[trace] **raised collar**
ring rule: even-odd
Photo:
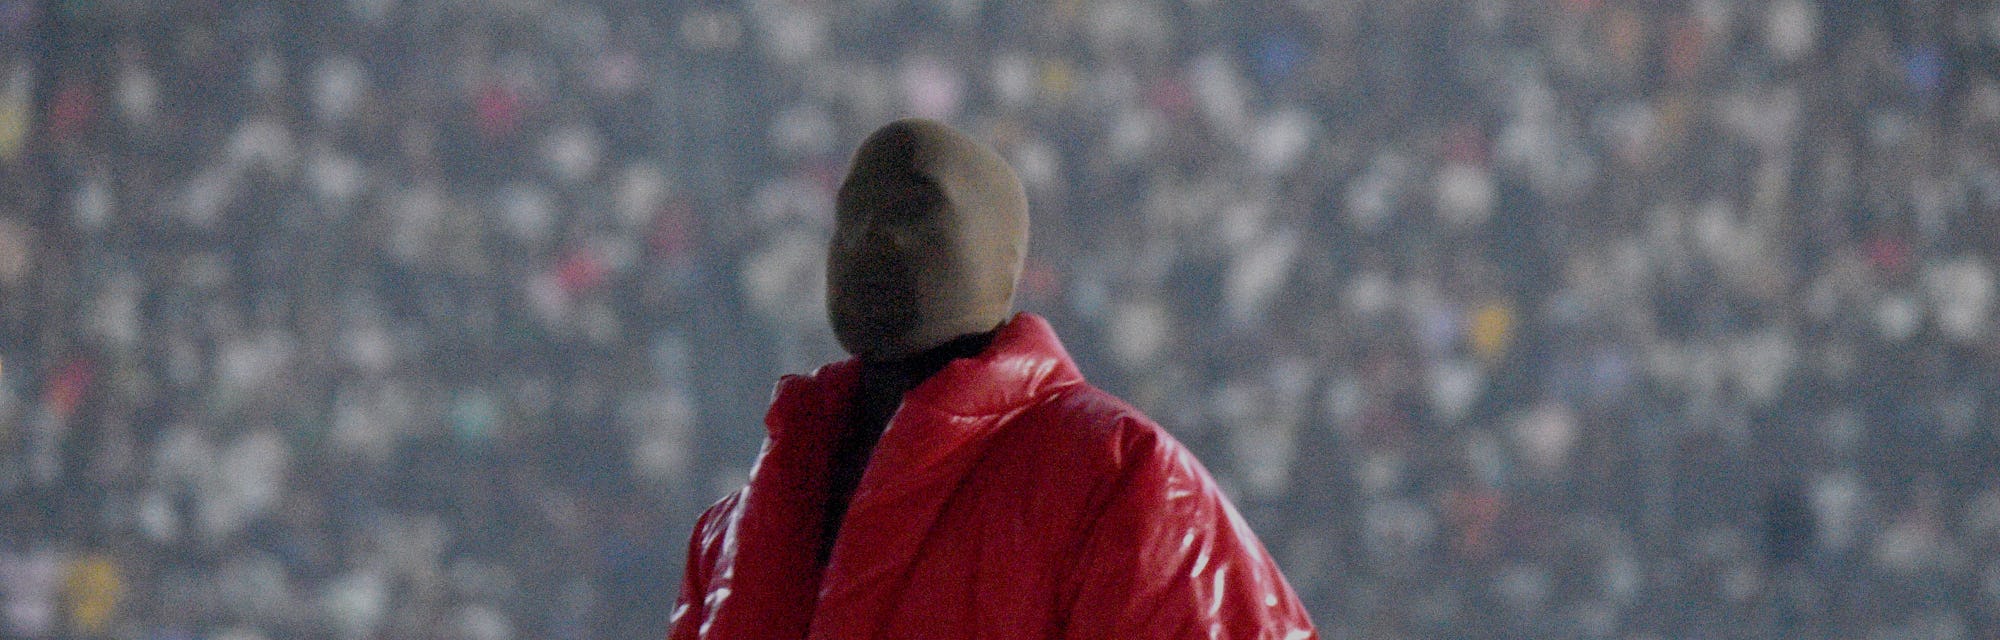
[[[778,384],[766,422],[771,435],[743,493],[737,537],[724,545],[743,550],[724,574],[733,592],[714,614],[715,637],[798,638],[809,630],[873,628],[893,603],[886,595],[898,586],[944,505],[1009,415],[1083,380],[1044,319],[1022,312],[1000,328],[987,348],[974,357],[955,360],[908,392],[883,433],[856,488],[826,568],[817,571],[814,555],[823,512],[830,455],[858,381],[860,362],[852,359],[830,364],[809,375],[787,376]]]
[[[1026,311],[1015,315],[997,331],[991,344],[976,356],[954,360],[904,395],[904,408],[919,407],[931,413],[963,417],[987,416],[1011,411],[1055,390],[1083,381],[1080,374],[1046,319]],[[814,424],[843,415],[857,385],[861,363],[851,358],[823,366],[811,374],[785,376],[776,387],[766,425],[774,439],[788,435],[780,432],[791,425]]]

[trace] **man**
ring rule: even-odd
[[[1085,383],[1044,319],[1010,309],[1027,242],[1026,200],[1019,180],[996,153],[944,125],[919,119],[888,124],[863,141],[837,197],[837,227],[827,255],[828,315],[839,342],[854,358],[780,381],[766,419],[769,435],[747,485],[710,508],[696,525],[670,640],[937,638],[1127,640],[1196,638],[1295,639],[1316,637],[1302,607],[1257,539],[1188,451],[1137,410]]]

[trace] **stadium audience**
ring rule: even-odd
[[[899,114],[944,118],[991,141],[1021,170],[1037,220],[1021,304],[1054,320],[1092,380],[1138,403],[1197,451],[1238,500],[1330,638],[1990,638],[2000,634],[2000,340],[1994,325],[2000,213],[2000,8],[1984,3],[1594,0],[908,3],[359,0],[279,3],[0,0],[0,639],[646,639],[664,632],[694,514],[741,479],[757,448],[764,395],[774,377],[839,357],[820,308],[822,249],[845,149]]]

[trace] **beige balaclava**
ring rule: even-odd
[[[1014,288],[1022,268],[1028,239],[1027,205],[1021,181],[996,152],[946,125],[925,119],[903,119],[878,128],[859,147],[837,195],[835,232],[829,247],[827,267],[828,316],[840,345],[850,354],[872,361],[894,360],[917,354],[960,336],[990,331],[1011,317]]]

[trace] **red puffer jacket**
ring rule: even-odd
[[[746,487],[721,500],[702,516],[692,536],[685,579],[669,638],[726,640],[920,638],[1131,640],[1212,638],[1293,640],[1317,637],[1302,607],[1254,534],[1183,446],[1133,408],[1085,383],[1044,319],[1022,313],[1008,323],[979,357],[957,360],[906,394],[870,459],[823,572],[816,557],[829,462],[859,371],[854,360],[827,365],[810,376],[789,376],[780,382],[766,420],[770,434]]]

